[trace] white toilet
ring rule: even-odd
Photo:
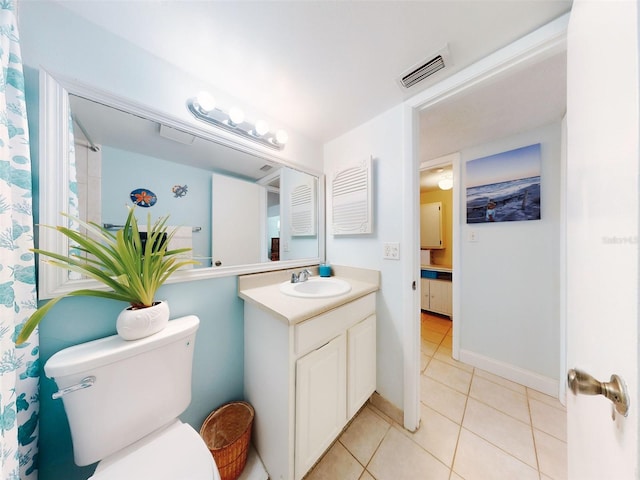
[[[98,480],[221,480],[213,457],[199,434],[189,425],[181,422],[178,417],[187,407],[191,400],[192,366],[195,336],[200,320],[195,316],[186,316],[171,321],[163,331],[139,340],[125,341],[116,335],[67,348],[54,354],[43,367],[47,376],[54,379],[59,389],[53,398],[62,398],[69,422],[73,444],[75,463],[81,467],[100,461],[91,479]]]

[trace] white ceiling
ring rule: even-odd
[[[560,120],[566,111],[566,52],[562,52],[519,70],[511,72],[491,82],[487,82],[421,112],[420,119],[419,154],[421,163],[439,158],[463,149],[523,132]],[[421,171],[420,184],[422,191],[437,189],[437,183],[443,174],[438,171],[442,165],[436,168],[431,168]],[[447,172],[452,173],[449,165]]]
[[[420,114],[420,162],[434,159],[479,144],[536,128],[561,119],[566,109],[566,52],[562,52],[539,62],[504,76],[490,83],[486,82],[470,91],[466,91],[440,104],[436,104]]]
[[[59,0],[63,6],[227,93],[245,101],[246,105],[288,125],[310,138],[322,143],[334,138],[390,108],[421,89],[441,80],[556,18],[570,9],[571,0],[505,0],[381,1],[167,1]],[[408,68],[427,58],[447,44],[450,51],[452,64],[408,92],[401,90],[396,81]],[[455,125],[458,132],[473,130],[477,124],[469,114],[487,108],[489,96],[461,99],[446,113],[438,114],[443,120],[441,129]],[[504,120],[511,122],[516,106],[529,109],[515,91],[508,103],[511,107]],[[453,147],[439,134],[440,144],[428,148],[445,153]],[[540,82],[546,70],[540,69],[533,78],[524,77],[525,83]],[[496,88],[493,94],[505,92],[503,88]]]

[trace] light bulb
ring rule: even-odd
[[[269,128],[269,126],[267,122],[263,120],[260,120],[256,122],[254,129],[255,134],[258,136],[262,136],[268,132]]]
[[[276,135],[275,140],[277,144],[282,145],[286,144],[288,140],[288,136],[287,132],[281,129],[276,132]]]
[[[244,120],[244,113],[240,108],[236,107],[232,107],[229,112],[229,116],[230,120],[234,125],[238,125],[242,123]]]
[[[213,96],[209,93],[205,91],[202,91],[197,94],[196,101],[200,109],[203,113],[207,113],[215,109],[215,100]]]
[[[453,179],[449,178],[444,178],[438,181],[438,187],[443,190],[448,190],[452,188],[453,186]]]

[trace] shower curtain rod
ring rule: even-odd
[[[80,122],[75,115],[72,115],[72,119],[77,125],[87,140],[89,147],[92,151],[97,152],[100,150],[100,147],[93,142],[90,137],[86,130]]]

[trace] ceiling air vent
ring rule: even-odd
[[[401,83],[405,88],[409,88],[431,75],[445,67],[444,61],[441,55],[438,56],[419,67],[401,78]]]
[[[431,58],[412,67],[398,79],[399,83],[406,89],[410,88],[439,71],[445,68],[449,62],[449,55],[448,46],[439,51]]]

